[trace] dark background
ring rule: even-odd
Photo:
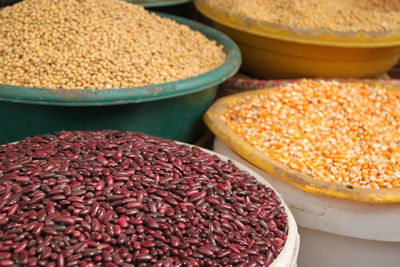
[[[0,0],[0,7],[1,7],[12,4],[22,1],[20,0]]]

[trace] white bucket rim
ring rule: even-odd
[[[400,204],[373,204],[312,194],[302,190],[273,176],[244,159],[229,147],[220,139],[216,137],[214,141],[214,149],[219,152],[225,154],[239,162],[246,165],[261,176],[272,177],[263,179],[271,181],[274,177],[273,183],[284,197],[284,199],[296,216],[297,225],[310,229],[351,238],[388,242],[400,242],[400,233],[398,230],[398,223],[400,220]]]

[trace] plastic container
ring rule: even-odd
[[[215,5],[212,0],[195,0],[196,8],[205,16],[212,20],[216,28],[224,32],[237,42],[243,54],[243,71],[255,76],[263,78],[325,77],[351,77],[356,78],[377,76],[388,71],[400,59],[400,32],[365,33],[361,32],[339,32],[294,28],[288,26],[259,21],[251,18],[236,15]]]
[[[289,231],[287,240],[282,251],[275,260],[269,267],[297,267],[297,260],[300,244],[300,238],[297,227],[296,222],[288,206],[284,201],[280,195],[278,190],[276,190],[272,185],[256,172],[242,164],[241,162],[233,160],[233,163],[239,168],[249,173],[256,178],[259,182],[264,184],[269,187],[270,187],[276,191],[278,195],[282,201],[282,204],[285,208],[288,218],[288,225]],[[211,151],[206,149],[200,148],[206,152],[212,154],[219,156],[222,160],[232,160],[232,159],[222,154]]]
[[[289,206],[299,226],[299,232],[301,236],[301,246],[298,263],[300,267],[353,267],[357,266],[370,267],[380,266],[391,267],[398,267],[400,260],[400,233],[399,229],[400,217],[400,204],[371,204],[311,194],[297,188],[258,168],[238,155],[216,137],[214,144],[215,151],[243,164],[257,173],[274,186]]]
[[[201,32],[209,38],[215,40],[224,47],[227,59],[223,65],[207,73],[187,79],[174,82],[131,88],[91,90],[70,90],[33,88],[5,85],[0,85],[0,144],[22,139],[27,136],[32,136],[62,130],[89,130],[116,129],[124,131],[139,131],[154,135],[193,143],[202,134],[201,116],[213,101],[219,84],[235,74],[241,63],[240,51],[233,41],[223,34],[209,27],[193,21],[169,15],[159,14],[164,17],[168,17]]]
[[[273,189],[281,200],[281,204],[285,209],[287,215],[288,223],[288,234],[286,242],[281,252],[275,260],[269,267],[297,267],[297,261],[300,245],[300,238],[296,222],[288,206],[284,201],[276,189],[262,177],[257,173],[243,164],[237,161],[233,160],[226,156],[204,148],[196,146],[200,149],[210,154],[215,155],[226,161],[230,160],[240,169],[247,172],[256,178],[257,181]],[[185,145],[194,146],[189,144],[177,142]]]
[[[377,190],[365,188],[358,188],[348,187],[342,184],[336,184],[329,182],[319,180],[292,169],[278,162],[268,158],[263,153],[246,142],[240,137],[234,133],[234,131],[227,127],[223,119],[223,115],[230,104],[245,98],[260,94],[268,94],[275,86],[269,88],[262,89],[244,92],[219,99],[205,114],[204,119],[207,125],[213,132],[213,133],[238,154],[254,165],[286,182],[295,186],[300,189],[310,193],[350,200],[369,203],[379,204],[400,203],[400,189],[388,188]],[[383,80],[356,80],[347,79],[337,81],[358,82],[363,83],[378,88],[386,88],[389,90],[400,90],[400,84]],[[294,81],[279,81],[283,85]]]

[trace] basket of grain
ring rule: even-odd
[[[85,1],[67,0],[26,0],[0,10],[0,44],[0,118],[2,125],[0,132],[0,141],[6,142],[37,134],[64,129],[79,129],[86,130],[113,129],[141,131],[190,142],[196,139],[201,133],[201,117],[214,98],[218,85],[236,72],[241,62],[240,53],[236,45],[226,36],[204,25],[185,19],[146,11],[143,7],[116,0],[89,0]]]
[[[399,1],[395,0],[386,1],[374,0],[350,1],[346,0],[334,1],[310,1],[288,0],[284,1],[272,0],[265,1],[249,0],[245,1],[241,0],[196,0],[195,4],[199,11],[214,22],[216,27],[230,36],[238,43],[243,55],[243,70],[249,74],[263,78],[343,77],[347,78],[374,77],[386,72],[399,61],[400,51],[400,6]]]

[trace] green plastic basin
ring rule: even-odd
[[[113,129],[124,131],[136,131],[186,142],[192,142],[200,136],[204,127],[201,123],[201,117],[214,100],[218,85],[235,74],[241,63],[240,51],[234,42],[227,36],[207,26],[187,19],[159,13],[160,16],[167,17],[201,32],[209,38],[215,40],[222,45],[227,56],[226,62],[217,68],[204,74],[187,79],[168,83],[139,87],[115,89],[87,90],[73,90],[32,88],[0,84],[0,143],[8,143],[14,141],[21,140],[25,137],[54,132],[60,130],[90,130]]]

